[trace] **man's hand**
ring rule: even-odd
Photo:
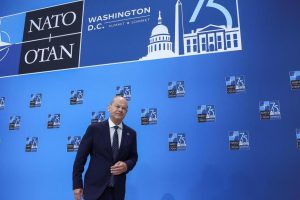
[[[77,200],[81,200],[83,191],[82,188],[77,188],[79,189],[75,189],[73,190],[74,194],[74,199]]]
[[[125,162],[119,161],[115,164],[116,165],[111,166],[111,173],[114,175],[119,175],[127,171],[127,164]]]

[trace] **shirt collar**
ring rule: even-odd
[[[112,128],[115,126],[116,126],[120,127],[118,128],[122,130],[123,129],[123,125],[122,121],[119,125],[115,125],[109,117],[108,123],[109,121],[109,127]]]

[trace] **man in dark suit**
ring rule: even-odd
[[[122,122],[128,110],[128,104],[126,99],[120,96],[115,96],[108,107],[108,109],[110,116],[108,120],[95,124],[89,126],[80,144],[75,160],[73,168],[73,190],[75,200],[80,200],[82,197],[86,200],[124,200],[125,194],[125,189],[126,175],[136,164],[138,157],[137,151],[136,132]],[[88,156],[90,156],[90,162],[84,178],[84,185],[82,179],[82,175]]]

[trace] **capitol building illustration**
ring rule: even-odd
[[[146,57],[141,58],[141,60],[155,59],[162,58],[170,57],[174,57],[175,55],[172,49],[173,49],[173,45],[171,41],[171,36],[170,36],[168,28],[166,26],[162,24],[162,20],[161,13],[159,10],[158,24],[153,29],[151,33],[150,39],[150,43],[148,46],[148,53]]]
[[[183,55],[192,55],[214,53],[218,53],[230,51],[235,51],[243,49],[242,48],[239,22],[238,18],[238,26],[233,28],[231,24],[221,25],[216,25],[210,24],[204,27],[193,30],[189,33],[184,33],[183,12],[181,0],[177,0],[175,7],[175,23],[174,46],[167,26],[163,25],[162,20],[161,11],[159,11],[158,24],[152,29],[151,35],[149,39],[148,52],[145,57],[140,58],[140,60],[145,60],[165,58],[178,56]]]

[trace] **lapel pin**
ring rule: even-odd
[[[131,133],[127,132],[127,136],[130,136],[130,134]]]

